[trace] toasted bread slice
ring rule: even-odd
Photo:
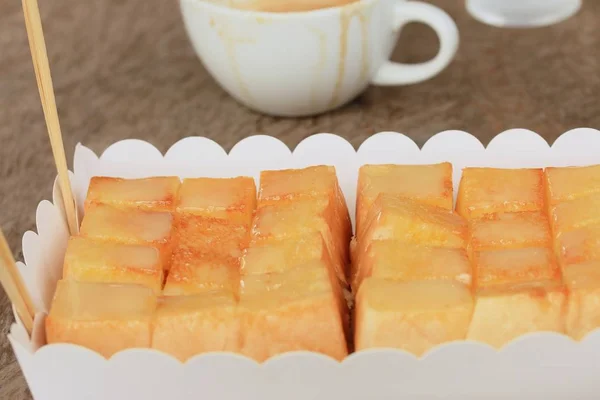
[[[378,196],[382,193],[401,196],[427,204],[452,211],[453,205],[452,164],[448,162],[438,164],[424,165],[395,165],[391,164],[375,165],[364,165],[359,169],[356,212],[357,232],[363,227],[369,211]]]
[[[237,310],[236,300],[231,292],[214,291],[190,296],[168,296],[160,298],[157,310],[153,322],[152,348],[172,355],[181,361],[185,361],[194,356],[200,354],[219,351],[240,352],[240,320]]]
[[[50,312],[46,320],[46,333],[48,343],[68,343],[80,345],[95,351],[107,358],[119,351],[131,348],[149,348],[151,344],[151,332],[152,316],[156,308],[157,299],[153,291],[149,288],[137,285],[116,285],[60,280],[57,286]]]
[[[163,269],[158,248],[146,245],[130,245],[98,241],[82,237],[72,237],[69,241],[65,256],[63,275],[63,279],[85,282],[133,284],[142,285],[151,288],[157,295],[161,292],[163,280]]]
[[[547,188],[548,198],[548,204],[553,206],[559,203],[579,199],[592,194],[596,194],[600,193],[600,165],[594,165],[582,167],[549,167],[545,169],[544,174]]]
[[[370,277],[400,281],[441,280],[455,280],[471,287],[471,267],[466,250],[462,249],[451,249],[411,244],[395,240],[376,240],[371,243],[357,268],[357,274],[352,286],[354,293],[358,292],[359,286],[364,279]]]
[[[473,256],[473,264],[475,280],[474,284],[475,290],[490,289],[496,289],[503,286],[512,287],[516,285],[539,281],[561,281],[561,271],[551,248],[523,248],[521,249],[514,249],[483,251],[475,252]]]
[[[177,213],[188,213],[209,218],[224,220],[230,223],[245,226],[250,226],[254,210],[256,206],[256,188],[253,178],[247,177],[239,177],[235,178],[195,178],[185,179],[182,184],[179,193],[177,207]]]
[[[576,340],[581,340],[589,333],[600,327],[600,291],[600,261],[594,260],[568,266],[564,271],[564,280],[569,292],[569,296],[568,309],[566,319],[566,333]]]
[[[294,240],[309,234],[321,233],[335,264],[346,268],[348,258],[348,247],[349,239],[336,234],[336,229],[332,228],[336,223],[335,214],[328,199],[301,199],[294,201],[287,201],[276,204],[260,207],[257,212],[253,228],[253,242],[258,245],[286,239]],[[346,269],[340,279],[345,279]]]
[[[322,165],[298,169],[294,169],[270,171],[262,171],[260,179],[259,206],[277,205],[283,202],[296,202],[300,200],[317,200],[326,203],[329,217],[328,221],[333,237],[340,242],[338,246],[342,249],[343,263],[347,265],[349,261],[347,248],[352,232],[352,228],[348,210],[345,199],[338,182],[335,167]]]
[[[172,215],[167,212],[161,212],[133,210],[124,210],[102,204],[95,204],[88,207],[80,229],[80,236],[109,242],[136,245],[148,245],[159,249],[162,265],[165,270],[169,269],[172,249]]]
[[[567,291],[559,280],[547,280],[511,285],[504,285],[499,288],[484,289],[477,292],[474,311],[468,334],[467,339],[486,343],[494,347],[499,348],[524,334],[545,331],[565,333],[565,314],[567,303]]]
[[[163,293],[166,296],[181,296],[218,291],[230,293],[236,296],[239,290],[240,275],[239,270],[239,259],[214,253],[199,253],[182,249],[177,249],[173,254],[172,261],[172,265],[166,281]]]
[[[600,193],[584,197],[575,200],[557,204],[551,208],[551,220],[553,233],[556,238],[566,232],[580,228],[600,224]]]
[[[592,225],[566,232],[558,236],[556,243],[557,256],[562,267],[566,268],[570,265],[591,261],[600,260],[600,224],[598,225]]]
[[[85,204],[85,209],[95,204],[106,204],[115,207],[129,209],[138,209],[148,211],[170,211],[174,210],[175,201],[180,184],[180,179],[177,177],[157,177],[138,179],[127,179],[107,177],[92,177],[90,183]]]
[[[501,249],[515,249],[527,247],[552,247],[552,238],[549,220],[544,212],[534,211],[536,212],[518,212],[510,213],[488,214],[481,218],[470,221],[470,239],[469,246],[472,251],[492,250]]]
[[[358,245],[355,250],[357,262],[368,246],[374,240],[381,240],[392,239],[409,243],[436,247],[453,248],[466,248],[468,236],[468,224],[463,218],[442,208],[427,205],[397,196],[382,194],[374,204],[368,218],[368,226],[363,230],[362,235],[358,237]]]
[[[247,248],[250,240],[250,227],[246,225],[241,225],[224,220],[209,218],[202,216],[186,214],[177,214],[175,217],[175,241],[178,249],[201,254],[210,253],[217,254],[228,257],[237,258],[241,257],[245,248]]]
[[[420,356],[437,345],[451,341],[465,339],[473,311],[473,301],[469,288],[461,283],[450,280],[438,280],[401,282],[371,277],[362,282],[356,301],[355,343],[356,351],[373,348],[398,348]]]
[[[540,211],[545,210],[545,195],[543,175],[543,169],[509,169],[487,168],[464,168],[460,183],[456,208],[457,212],[467,219],[478,218],[486,214],[509,212]]]
[[[243,277],[240,299],[240,312],[244,314],[242,318],[243,345],[241,350],[242,354],[261,362],[275,355],[292,351],[312,351],[322,353],[341,361],[348,353],[344,329],[345,305],[340,302],[340,297],[335,286],[331,284],[330,275],[327,267],[318,262],[299,268],[295,268],[279,274],[251,275]]]
[[[286,271],[291,268],[306,264],[312,261],[319,260],[328,265],[342,286],[346,286],[345,269],[340,263],[339,258],[332,258],[330,251],[320,232],[317,231],[292,238],[275,239],[268,241],[260,241],[250,246],[245,253],[241,263],[241,273],[244,275],[249,275],[275,273],[281,273]]]

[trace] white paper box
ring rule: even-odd
[[[218,353],[199,356],[183,364],[171,357],[152,350],[127,350],[106,360],[90,350],[74,345],[59,344],[37,347],[44,342],[43,317],[41,312],[36,318],[36,329],[31,340],[20,322],[14,323],[8,336],[34,397],[40,400],[96,400],[131,399],[156,400],[181,399],[256,400],[355,399],[526,399],[600,399],[600,329],[578,343],[565,336],[551,333],[538,333],[519,338],[499,351],[478,343],[456,342],[437,347],[420,359],[399,350],[373,350],[351,355],[342,363],[314,353],[291,353],[273,358],[261,365],[238,355]],[[566,132],[550,147],[538,134],[525,130],[511,130],[498,135],[486,148],[474,137],[461,131],[448,131],[437,134],[420,149],[412,140],[398,133],[380,133],[367,139],[356,152],[345,139],[329,134],[315,135],[301,142],[293,152],[277,139],[266,136],[254,136],[241,141],[228,154],[216,143],[205,138],[191,137],[179,141],[164,155],[145,141],[127,140],[113,144],[99,157],[82,145],[77,146],[74,160],[73,189],[81,212],[90,177],[96,175],[139,177],[162,175],[197,176],[259,176],[259,171],[322,164],[335,165],[349,208],[354,209],[358,166],[367,163],[421,164],[448,161],[453,162],[455,194],[462,168],[468,166],[533,167],[600,164],[600,131],[584,128]],[[37,233],[27,232],[23,237],[24,263],[17,264],[39,310],[47,312],[61,269],[68,236],[66,220],[55,184],[53,203],[44,200],[37,208]]]

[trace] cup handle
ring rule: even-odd
[[[440,48],[436,56],[432,59],[426,62],[415,64],[406,64],[387,61],[380,68],[372,80],[372,84],[381,86],[404,85],[418,83],[431,78],[441,72],[452,60],[458,48],[459,38],[458,28],[450,16],[442,10],[429,4],[416,1],[400,2],[394,6],[394,18],[393,25],[394,31],[398,31],[402,26],[410,22],[421,22],[433,28],[439,38]]]

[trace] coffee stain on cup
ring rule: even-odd
[[[369,67],[368,48],[368,16],[366,10],[370,11],[363,2],[357,2],[345,7],[341,9],[340,20],[340,36],[339,40],[340,50],[339,55],[337,77],[329,107],[333,108],[339,105],[339,99],[346,70],[346,58],[348,51],[348,34],[352,20],[356,17],[359,22],[361,38],[361,49],[362,53],[360,77],[361,81],[366,79]]]
[[[231,68],[238,85],[243,98],[241,100],[250,103],[254,102],[254,100],[247,85],[244,80],[237,59],[236,50],[238,45],[243,44],[250,44],[255,43],[254,39],[242,36],[236,36],[232,30],[228,22],[224,21],[220,21],[217,23],[211,16],[210,26],[216,29],[218,36],[222,39]]]
[[[255,21],[259,24],[263,25],[268,24],[272,22],[273,21],[264,17],[259,16],[255,18]]]
[[[314,27],[307,27],[311,32],[315,34],[318,40],[319,44],[318,60],[315,66],[314,75],[311,86],[310,91],[310,103],[311,107],[317,107],[317,96],[316,92],[320,84],[319,79],[319,75],[324,69],[326,65],[327,57],[327,37],[326,33],[319,29]]]
[[[369,40],[368,23],[370,16],[371,8],[366,8],[360,11],[363,19],[361,22],[361,43],[362,51],[361,70],[360,77],[361,81],[367,80],[369,69]]]

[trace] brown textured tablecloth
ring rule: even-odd
[[[438,77],[422,84],[396,88],[372,88],[352,103],[334,112],[314,118],[294,119],[271,118],[251,112],[230,99],[208,75],[194,54],[185,34],[176,1],[114,0],[93,1],[39,0],[67,153],[70,159],[76,142],[82,142],[98,152],[114,141],[126,138],[143,138],[165,150],[178,139],[191,135],[207,136],[229,148],[243,137],[257,133],[275,135],[292,147],[309,135],[320,132],[333,132],[344,136],[356,146],[373,133],[384,130],[394,130],[408,134],[420,145],[439,130],[461,129],[471,132],[486,142],[502,130],[519,126],[535,130],[551,142],[566,129],[583,126],[600,128],[600,35],[596,29],[600,16],[600,2],[588,0],[580,13],[570,20],[551,27],[529,30],[505,30],[482,25],[468,16],[460,0],[432,1],[448,11],[456,21],[461,32],[461,45],[455,61]],[[30,57],[20,2],[5,1],[0,4],[0,222],[17,257],[21,257],[20,237],[27,230],[34,229],[35,208],[40,200],[48,198],[55,173]],[[0,399],[30,399],[27,387],[5,336],[13,319],[4,293],[0,289]],[[434,34],[423,26],[409,26],[403,34],[394,59],[407,62],[424,61],[436,53],[437,46]]]

